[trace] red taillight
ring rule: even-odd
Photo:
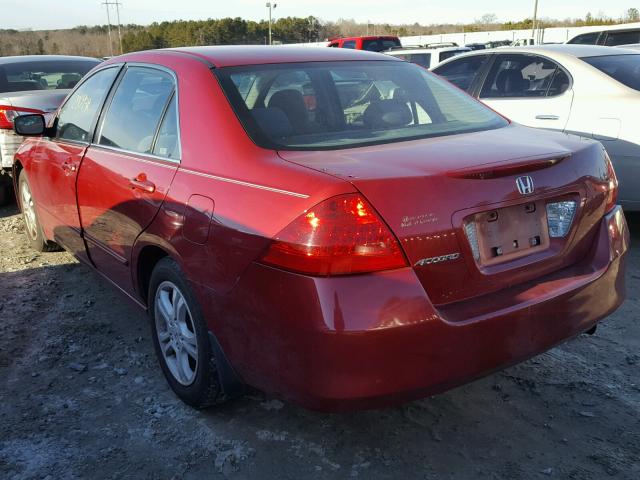
[[[607,164],[607,176],[608,180],[607,193],[606,207],[605,212],[609,212],[616,206],[618,195],[618,182],[616,174],[609,156],[605,151],[605,160]]]
[[[281,231],[271,245],[261,262],[296,272],[321,276],[351,274],[377,271],[405,267],[407,263],[396,238],[386,225],[363,197],[357,194],[348,194],[331,198],[322,202],[304,213]]]
[[[37,109],[26,108],[22,108],[11,106],[0,106],[0,129],[13,129],[13,122],[16,117],[23,114],[33,113],[42,114],[45,112]]]

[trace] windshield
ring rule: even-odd
[[[637,55],[616,55],[592,57],[587,57],[581,59],[623,84],[640,92],[640,54]]]
[[[77,60],[40,60],[11,63],[0,65],[0,93],[36,90],[69,89],[73,88],[88,71],[101,62],[97,60],[83,59]]]
[[[410,63],[391,61],[347,61],[343,62],[318,62],[230,67],[217,70],[221,83],[237,115],[253,141],[263,147],[275,149],[304,150],[335,149],[432,137],[499,128],[509,124],[505,119],[441,79]]]

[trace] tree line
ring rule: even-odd
[[[122,26],[122,50],[127,52],[159,48],[200,45],[249,44],[266,44],[268,40],[268,22],[246,20],[239,18],[196,20],[183,20],[155,23],[145,26],[131,24]],[[514,22],[499,22],[495,14],[487,14],[469,24],[449,24],[423,25],[419,23],[397,25],[391,24],[368,24],[346,19],[334,21],[324,21],[312,16],[304,18],[294,17],[285,17],[275,20],[272,25],[272,34],[275,43],[300,43],[321,41],[332,37],[370,34],[407,36],[482,31],[532,29],[532,18]],[[38,54],[63,54],[101,57],[119,53],[120,46],[116,27],[111,26],[111,45],[108,39],[108,25],[80,26],[65,30],[31,31],[0,30],[0,56]],[[640,14],[637,8],[630,8],[619,19],[588,13],[584,18],[559,20],[541,19],[537,23],[540,28],[615,24],[640,21]]]

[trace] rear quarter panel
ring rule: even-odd
[[[142,249],[150,245],[159,246],[176,258],[191,281],[212,295],[222,294],[231,288],[245,269],[265,251],[271,238],[305,210],[328,197],[356,190],[348,182],[282,160],[276,152],[259,148],[249,139],[235,115],[209,66],[184,55],[173,54],[170,62],[150,55],[144,60],[163,62],[175,71],[178,78],[182,160],[161,210],[151,225],[139,238],[134,249],[132,264],[136,266]],[[201,225],[191,225],[189,230],[206,229],[204,243],[184,235],[185,218],[200,219]],[[213,205],[213,212],[197,211],[204,204]],[[207,200],[194,203],[188,200],[194,195]],[[139,275],[134,267],[133,276]]]

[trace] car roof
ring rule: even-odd
[[[14,56],[0,57],[0,64],[16,64],[30,62],[40,62],[63,61],[77,61],[75,60],[93,61],[98,63],[102,60],[92,57],[57,55],[26,55],[24,56]]]
[[[233,66],[257,65],[287,63],[310,62],[349,61],[403,61],[393,57],[374,52],[359,50],[321,47],[285,46],[248,46],[236,45],[234,46],[210,46],[175,48],[170,49],[141,52],[134,54],[127,54],[121,58],[125,61],[142,56],[146,53],[178,52],[197,57],[206,61],[219,68]],[[114,57],[116,61],[120,57]]]

